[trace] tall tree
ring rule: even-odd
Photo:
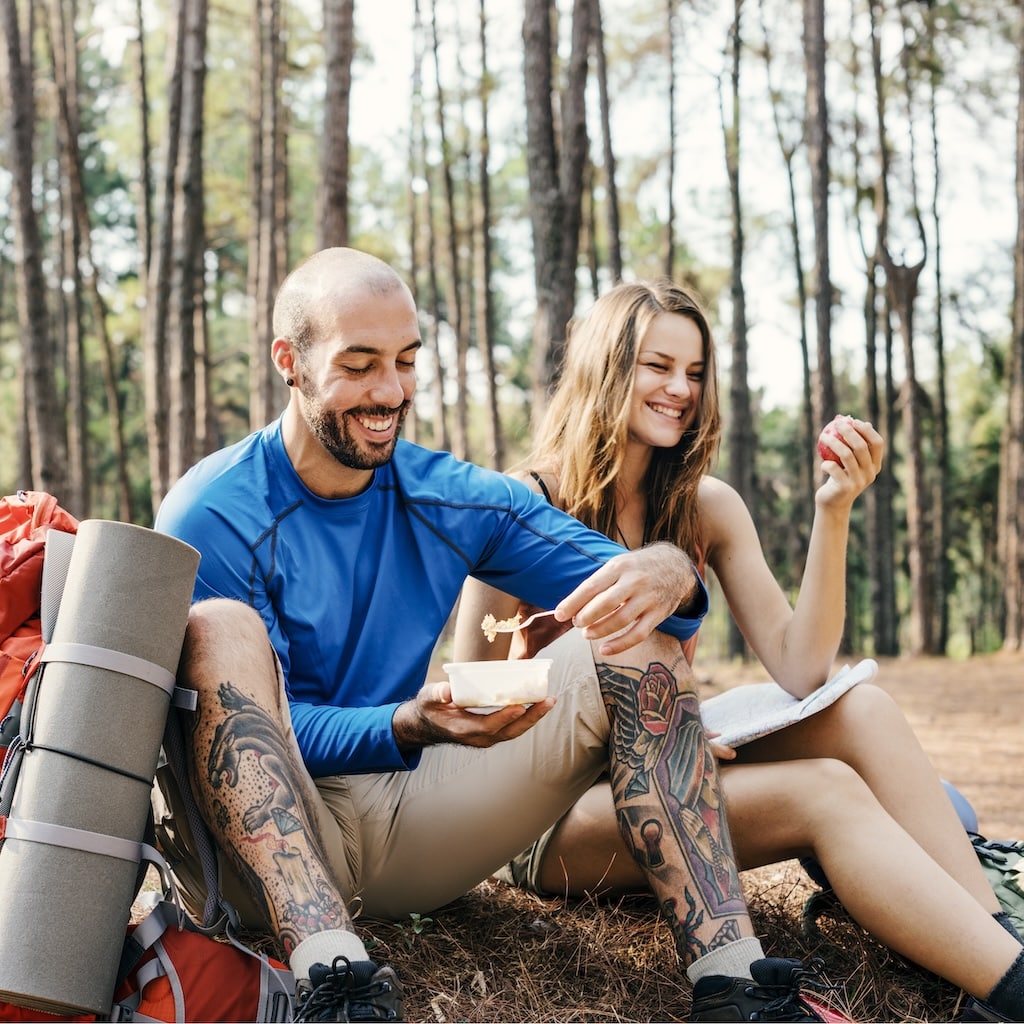
[[[282,400],[282,381],[273,371],[266,350],[272,334],[273,302],[281,280],[280,254],[287,251],[287,237],[281,215],[282,195],[282,168],[286,167],[285,134],[282,129],[281,87],[285,40],[280,0],[257,0],[254,30],[252,82],[250,93],[250,231],[248,273],[250,303],[249,370],[250,387],[249,420],[253,430],[271,421]],[[326,243],[325,233],[336,228],[340,219],[333,203],[325,203],[324,170],[322,165],[320,199],[317,220],[320,244],[343,244],[347,239]],[[325,0],[325,34],[328,53],[327,92],[331,93],[331,50],[337,46],[327,28],[329,0]],[[331,147],[328,138],[335,131],[329,98],[325,105],[324,151]]]
[[[136,73],[134,81],[136,90],[139,115],[139,161],[140,171],[136,185],[137,199],[137,229],[140,257],[139,281],[141,294],[148,294],[148,272],[151,260],[153,224],[152,200],[153,196],[151,157],[150,122],[145,44],[146,34],[143,0],[135,0],[136,54]]]
[[[186,37],[183,52],[181,142],[175,185],[181,198],[174,207],[169,333],[170,416],[169,421],[169,473],[172,480],[181,476],[194,463],[197,429],[196,358],[206,351],[203,253],[205,246],[203,180],[203,109],[206,70],[207,0],[184,0]]]
[[[866,415],[870,422],[877,424],[888,443],[887,456],[873,485],[866,493],[868,566],[871,630],[874,654],[892,656],[899,653],[899,612],[896,597],[895,521],[893,497],[896,489],[894,466],[896,460],[893,413],[896,404],[892,365],[893,337],[884,286],[879,285],[881,272],[876,233],[869,243],[864,211],[875,192],[876,181],[867,181],[863,163],[863,139],[866,129],[856,102],[853,113],[853,180],[856,199],[853,205],[854,219],[864,267],[865,387]],[[860,48],[854,46],[851,76],[856,90],[861,79]],[[878,339],[881,330],[883,350],[879,356]],[[881,389],[879,385],[880,373],[884,375]],[[858,89],[855,100],[861,97]]]
[[[317,205],[317,248],[349,244],[349,123],[354,45],[354,0],[323,0],[325,63],[324,123],[320,156],[320,181]]]
[[[414,0],[413,42],[414,46],[413,77],[413,122],[412,131],[414,152],[413,161],[415,172],[412,180],[421,182],[424,195],[424,220],[423,259],[428,277],[425,297],[420,300],[420,308],[427,313],[426,350],[430,353],[432,365],[431,392],[434,408],[433,443],[436,448],[449,450],[449,438],[444,393],[445,370],[441,353],[439,331],[441,317],[437,271],[434,195],[436,190],[432,186],[432,168],[429,160],[426,119],[423,109],[423,66],[426,50],[426,29],[419,0]],[[421,290],[414,277],[414,285],[418,295]]]
[[[1008,392],[1007,415],[1004,429],[999,517],[999,549],[1004,572],[1003,599],[1005,606],[1004,648],[1015,651],[1024,650],[1024,517],[1020,514],[1024,504],[1024,5],[1020,5],[1017,38],[1018,89],[1016,123],[1016,234],[1013,252],[1014,283],[1011,338],[1008,365]]]
[[[930,129],[932,166],[932,188],[930,202],[932,217],[934,284],[935,290],[934,303],[936,375],[936,428],[934,432],[936,473],[934,480],[932,506],[937,510],[934,526],[935,649],[943,653],[947,648],[950,632],[950,600],[953,570],[950,554],[950,532],[953,498],[948,398],[945,323],[945,302],[943,268],[943,227],[940,212],[941,185],[943,181],[937,97],[941,76],[936,46],[935,7],[922,5],[922,15],[924,19],[924,67],[928,84],[928,109]]]
[[[77,13],[77,0],[61,3],[48,3],[47,33],[57,102],[56,135],[59,168],[60,215],[58,234],[60,247],[59,274],[62,292],[70,297],[59,307],[57,321],[61,335],[66,388],[68,465],[66,503],[79,517],[86,518],[90,515],[90,485],[85,384],[86,371],[83,333],[82,226],[76,215],[77,202],[75,192],[82,190],[79,176],[79,120],[77,114],[77,46],[74,37],[74,20]]]
[[[588,152],[585,94],[591,34],[592,0],[573,0],[571,51],[564,89],[556,93],[554,71],[553,0],[525,0],[523,27],[526,110],[526,135],[530,217],[534,252],[534,282],[537,301],[533,332],[534,398],[535,416],[546,406],[549,389],[558,376],[565,339],[565,329],[574,312],[584,176]],[[556,141],[554,101],[560,99],[560,146]]]
[[[168,318],[170,305],[178,163],[179,158],[187,9],[186,0],[175,0],[171,25],[170,65],[167,92],[167,121],[159,199],[159,216],[155,220],[155,243],[151,249],[143,331],[144,351],[145,407],[150,477],[150,497],[154,516],[170,484],[169,415],[170,388],[169,381]]]
[[[742,30],[743,0],[735,0],[726,49],[729,68],[729,105],[728,114],[722,99],[722,120],[731,216],[731,262],[730,295],[732,314],[730,337],[731,365],[729,393],[730,405],[728,434],[729,480],[751,509],[756,521],[760,518],[759,504],[756,500],[756,477],[753,415],[748,377],[749,351],[747,331],[746,298],[743,274],[745,249],[740,177],[741,106],[740,99],[741,63],[743,49]],[[732,656],[742,656],[745,651],[745,641],[736,624],[730,619],[729,650]]]
[[[5,42],[6,82],[11,193],[15,233],[15,265],[22,361],[24,367],[23,412],[26,419],[30,478],[22,478],[21,484],[65,498],[67,451],[61,403],[58,394],[46,297],[41,233],[33,200],[34,113],[32,65],[27,61],[32,47],[23,45],[17,0],[0,0],[0,25]]]
[[[495,323],[493,281],[493,254],[490,167],[490,96],[493,85],[489,69],[486,0],[479,0],[480,91],[480,149],[478,179],[478,214],[476,224],[478,239],[475,249],[477,257],[475,294],[477,298],[477,338],[485,375],[487,451],[491,466],[496,469],[504,469],[505,449],[500,419],[498,395],[498,377],[494,353],[494,335]]]
[[[442,81],[437,14],[437,0],[431,0],[432,50],[434,62],[436,105],[436,125],[440,147],[440,160],[438,169],[443,185],[444,213],[446,246],[447,318],[454,336],[456,383],[455,426],[451,450],[460,458],[468,458],[468,410],[466,382],[467,377],[468,325],[464,279],[460,260],[461,232],[458,216],[453,172],[454,164],[453,148],[449,141],[446,120],[446,91]]]
[[[796,156],[803,141],[804,127],[800,119],[789,119],[798,125],[796,132],[784,124],[785,113],[782,86],[776,83],[773,41],[768,25],[765,0],[760,0],[759,7],[765,68],[773,123],[785,173],[789,206],[788,227],[792,250],[794,281],[797,298],[800,352],[801,356],[801,447],[804,453],[800,464],[803,499],[797,522],[809,523],[813,514],[817,467],[814,441],[817,434],[814,415],[813,383],[807,322],[808,299],[801,232],[795,168]]]
[[[591,13],[593,42],[596,59],[596,73],[599,89],[599,99],[603,160],[605,173],[608,267],[613,285],[621,281],[623,264],[620,234],[620,214],[616,175],[616,161],[611,129],[611,104],[609,94],[606,52],[600,0],[592,0],[593,7]]]
[[[824,0],[804,0],[803,11],[805,71],[807,88],[807,148],[810,167],[815,259],[815,315],[817,340],[818,397],[817,422],[824,422],[832,417],[836,408],[831,349],[832,286],[829,249],[830,245],[828,200],[830,179],[829,162],[829,117],[826,89],[826,48]]]
[[[931,563],[928,526],[922,429],[914,336],[914,316],[920,278],[927,256],[927,243],[915,196],[912,207],[922,251],[921,259],[913,264],[898,262],[892,255],[890,237],[890,174],[891,154],[886,117],[886,85],[883,78],[878,17],[879,0],[869,0],[872,29],[872,60],[877,124],[879,172],[876,193],[877,257],[885,272],[887,294],[897,321],[902,342],[905,376],[901,418],[906,448],[906,478],[904,482],[907,522],[907,558],[910,580],[909,649],[914,654],[935,653]]]
[[[408,282],[418,309],[423,309],[420,281],[421,255],[421,218],[426,180],[426,171],[421,158],[423,154],[423,95],[422,82],[423,36],[424,30],[419,0],[414,0],[412,32],[412,62],[410,98],[410,115],[407,154],[407,172],[408,186],[406,191],[409,262]],[[414,401],[409,409],[404,428],[405,436],[414,443],[420,442],[420,419],[417,405]]]
[[[678,0],[666,0],[667,97],[668,142],[666,187],[667,197],[667,208],[665,230],[664,274],[669,279],[675,279],[677,247],[675,233],[675,190],[677,157],[676,124],[676,49]]]
[[[83,161],[79,140],[81,126],[78,57],[79,48],[74,26],[75,4],[49,0],[49,22],[58,112],[58,136],[62,174],[61,186],[66,208],[67,264],[64,271],[73,280],[75,300],[67,323],[76,325],[68,336],[69,372],[68,376],[69,406],[69,468],[78,482],[69,489],[72,505],[80,517],[89,517],[91,504],[86,407],[88,396],[80,390],[85,368],[81,323],[83,298],[87,298],[92,315],[92,325],[99,344],[103,382],[112,448],[118,515],[122,522],[133,522],[134,513],[115,353],[107,322],[107,306],[100,290],[100,275],[93,256],[92,233],[84,180]],[[76,356],[77,373],[70,373],[72,353]],[[77,446],[78,452],[74,459],[70,454]]]

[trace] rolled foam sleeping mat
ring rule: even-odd
[[[0,854],[0,998],[12,1003],[63,1015],[108,1012],[135,890],[150,802],[150,793],[178,665],[199,558],[196,550],[173,538],[142,527],[103,520],[81,522],[68,563],[66,581],[40,675],[21,722],[25,744]]]

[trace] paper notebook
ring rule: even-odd
[[[852,666],[846,665],[809,696],[799,700],[774,682],[739,685],[701,702],[700,708],[702,720],[707,730],[721,733],[715,741],[730,746],[738,746],[778,730],[806,718],[827,707],[856,684],[871,680],[877,673],[879,665],[872,659],[865,659]]]

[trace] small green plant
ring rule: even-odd
[[[398,924],[397,927],[409,949],[412,949],[415,937],[421,935],[432,927],[434,920],[430,917],[422,916],[416,912],[409,915],[410,920],[409,924]]]

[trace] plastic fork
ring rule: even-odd
[[[551,610],[541,611],[534,613],[520,623],[513,625],[507,625],[503,623],[497,623],[489,628],[489,632],[500,633],[509,633],[524,629],[540,617],[548,616],[554,614],[554,609]]]

